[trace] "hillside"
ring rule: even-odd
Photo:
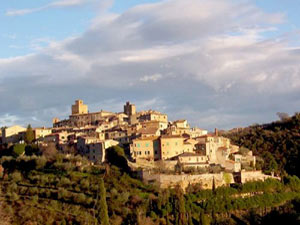
[[[163,225],[172,224],[176,225],[217,224],[269,224],[275,221],[286,221],[290,224],[298,224],[297,216],[299,212],[300,180],[296,177],[286,177],[282,182],[275,180],[268,180],[264,182],[252,182],[234,187],[222,187],[211,190],[203,190],[197,185],[189,187],[185,194],[179,189],[160,189],[154,185],[148,185],[135,178],[135,174],[129,171],[123,157],[123,150],[118,147],[110,150],[112,152],[108,163],[102,166],[92,166],[88,164],[87,160],[78,156],[67,157],[58,153],[55,157],[35,156],[2,157],[1,161],[4,169],[0,182],[0,216],[9,224],[114,224]]]
[[[232,142],[240,146],[242,146],[251,150],[257,155],[261,156],[265,162],[262,166],[265,171],[273,170],[276,172],[283,174],[287,173],[291,175],[296,175],[300,178],[300,113],[296,113],[294,116],[286,118],[282,118],[282,120],[270,123],[269,124],[255,125],[248,127],[238,132],[227,133],[226,136],[230,138]]]

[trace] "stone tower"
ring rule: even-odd
[[[135,115],[136,113],[136,107],[135,105],[130,103],[131,102],[126,102],[126,104],[124,106],[124,113],[129,116]]]
[[[79,114],[87,114],[88,112],[88,106],[82,103],[84,102],[81,100],[76,100],[74,105],[72,105],[72,115]]]

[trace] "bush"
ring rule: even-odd
[[[43,156],[39,157],[37,157],[36,160],[36,169],[39,170],[44,168],[47,162],[47,159]]]
[[[70,179],[69,179],[65,177],[64,177],[60,180],[60,184],[59,182],[60,186],[64,187],[68,187],[72,184],[71,183]]]
[[[80,185],[83,190],[88,190],[90,185],[89,181],[87,179],[83,179],[80,181]]]
[[[85,203],[86,199],[86,196],[82,193],[78,194],[75,194],[74,198],[74,202],[78,204],[82,204]]]
[[[22,180],[22,176],[20,172],[17,171],[15,172],[11,175],[12,182],[13,181],[17,183],[21,181]]]
[[[25,146],[27,145],[23,144],[15,144],[13,147],[13,153],[15,156],[19,156],[24,154],[25,152]]]

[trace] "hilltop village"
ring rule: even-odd
[[[213,182],[218,186],[234,183],[242,183],[254,180],[264,180],[272,176],[263,174],[260,170],[256,170],[256,157],[247,149],[231,144],[229,139],[221,136],[216,128],[214,133],[210,133],[206,130],[190,126],[185,119],[173,121],[168,121],[168,115],[154,110],[137,111],[134,104],[126,102],[123,112],[110,112],[106,111],[90,112],[82,100],[76,100],[71,109],[71,114],[68,119],[61,120],[57,118],[53,118],[53,128],[42,127],[33,129],[34,139],[37,144],[45,147],[54,145],[58,150],[66,154],[79,154],[86,157],[92,165],[102,164],[106,159],[105,154],[113,146],[120,146],[124,148],[128,159],[129,166],[134,170],[138,170],[142,179],[147,182],[156,182],[162,187],[180,185],[184,188],[191,184],[202,183],[203,188],[211,188]],[[10,127],[2,127],[1,132],[1,143],[7,146],[24,142],[26,128],[17,125]]]

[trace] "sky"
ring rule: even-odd
[[[122,111],[124,103],[128,101],[135,103],[138,110],[154,109],[168,114],[170,120],[187,119],[191,125],[210,130],[214,128],[227,129],[277,120],[276,112],[285,112],[291,115],[300,110],[300,15],[300,2],[295,0],[114,0],[38,0],[10,0],[0,2],[0,127],[18,124],[25,126],[30,123],[34,126],[51,126],[52,117],[67,118],[71,110],[71,104],[77,99],[83,99],[91,112],[101,110]]]

